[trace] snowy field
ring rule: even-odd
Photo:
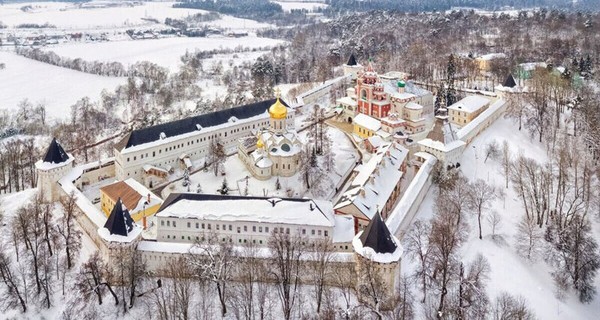
[[[291,2],[285,1],[287,2],[279,1],[272,1],[275,3],[279,4],[285,12],[289,12],[292,10],[304,9],[310,11],[314,11],[315,9],[328,7],[328,5],[324,3],[313,2],[307,1],[289,1]]]
[[[26,98],[33,103],[43,102],[46,106],[47,114],[49,119],[64,118],[70,115],[70,106],[83,97],[87,96],[96,101],[100,96],[102,89],[112,90],[120,84],[125,83],[126,78],[110,77],[103,77],[54,66],[22,57],[12,53],[0,51],[0,63],[5,63],[5,69],[0,70],[0,110],[15,110],[19,102]]]
[[[100,28],[127,28],[155,24],[145,19],[155,19],[162,23],[168,18],[182,18],[199,13],[206,13],[207,11],[195,9],[177,8],[171,6],[176,2],[137,2],[134,6],[132,2],[121,2],[98,1],[86,3],[82,8],[77,4],[53,2],[12,3],[0,6],[0,20],[10,28],[22,23],[49,24],[54,25],[59,29],[71,29],[84,30]],[[217,27],[237,29],[258,29],[267,27],[271,25],[245,19],[222,15],[222,19],[205,23]],[[20,10],[26,6],[32,6],[28,11]],[[118,4],[110,7],[99,7],[107,4]]]
[[[504,178],[500,162],[489,159],[483,164],[485,146],[495,139],[500,145],[507,139],[513,155],[520,154],[544,163],[548,158],[544,147],[530,138],[527,131],[519,131],[517,126],[510,120],[500,118],[469,145],[463,154],[461,165],[462,173],[472,181],[478,178],[486,180],[490,184],[501,188],[506,192],[506,196],[495,201],[492,208],[486,212],[498,211],[502,217],[502,222],[496,232],[503,240],[494,240],[491,236],[492,230],[484,215],[482,219],[483,241],[478,238],[476,215],[466,215],[469,221],[469,239],[460,247],[463,261],[471,261],[480,253],[488,259],[491,269],[487,290],[492,301],[501,292],[508,292],[514,295],[520,295],[525,298],[538,319],[550,320],[569,319],[596,319],[600,311],[600,297],[596,296],[590,304],[582,304],[573,292],[569,293],[563,302],[555,298],[555,287],[550,273],[551,269],[541,258],[533,263],[517,255],[514,247],[516,226],[524,211],[520,198],[515,194],[511,183],[508,189],[504,189]],[[432,187],[420,207],[415,219],[426,220],[432,217],[435,198],[435,187]],[[412,272],[412,266],[405,262],[403,266],[403,273],[408,274]],[[600,287],[600,278],[596,276],[595,287]],[[414,292],[420,297],[420,290]]]
[[[241,38],[225,37],[217,37],[195,38],[181,37],[143,40],[117,41],[93,43],[70,43],[47,47],[47,50],[51,50],[63,57],[80,58],[90,61],[113,61],[120,62],[126,66],[146,60],[168,68],[172,71],[177,71],[181,63],[180,57],[187,52],[193,52],[197,50],[204,51],[219,49],[254,48],[279,45],[285,41],[250,36]]]
[[[253,196],[266,196],[289,197],[286,193],[287,188],[293,190],[292,197],[298,198],[305,197],[312,197],[321,199],[333,196],[333,194],[323,195],[314,195],[305,189],[302,174],[297,174],[291,177],[279,177],[281,187],[280,191],[275,188],[277,177],[272,177],[271,179],[263,181],[255,179],[236,154],[228,157],[224,165],[226,176],[215,176],[211,168],[205,172],[201,171],[190,176],[191,183],[190,188],[190,192],[195,192],[199,182],[202,189],[202,193],[217,194],[222,185],[223,178],[226,178],[230,189],[229,195],[242,195],[246,187],[246,177],[249,177],[248,182],[248,195]],[[326,191],[332,191],[334,186],[341,178],[346,171],[355,164],[357,158],[357,154],[348,138],[338,129],[329,127],[328,132],[333,142],[333,149],[335,153],[335,167],[328,175],[325,179],[329,179],[333,186]],[[169,193],[176,192],[188,192],[187,187],[183,187],[181,181],[177,181],[163,190],[162,198],[165,200]],[[299,134],[299,138],[303,141],[306,141],[306,131]]]

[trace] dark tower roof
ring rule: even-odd
[[[356,58],[355,57],[353,53],[350,56],[346,65],[351,66],[356,66],[357,64]]]
[[[127,209],[123,205],[120,197],[115,204],[104,226],[108,230],[111,235],[116,235],[127,236],[129,232],[131,232],[133,228],[133,221]]]
[[[512,74],[509,74],[504,83],[503,86],[506,87],[514,88],[516,85],[515,79],[514,78]]]
[[[276,102],[276,98],[263,101],[205,114],[195,116],[165,123],[131,131],[128,135],[123,138],[114,148],[121,150],[134,146],[159,140],[163,134],[167,137],[172,137],[200,130],[202,128],[212,127],[226,123],[233,117],[239,120],[250,118],[267,112],[268,108]],[[285,106],[289,108],[285,101],[280,100]]]
[[[393,253],[397,248],[397,246],[393,239],[391,234],[387,226],[380,215],[378,210],[375,215],[371,220],[366,228],[360,236],[360,240],[364,247],[369,247],[373,249],[376,253]]]
[[[61,146],[56,140],[54,137],[53,139],[49,146],[43,159],[43,162],[53,163],[57,163],[56,164],[65,162],[69,160],[69,156],[67,154]]]

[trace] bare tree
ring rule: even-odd
[[[494,140],[490,142],[485,146],[485,154],[484,163],[486,162],[489,157],[493,160],[497,159],[500,155],[500,149],[496,140]]]
[[[292,312],[299,294],[301,263],[301,258],[304,254],[304,250],[303,239],[298,236],[293,236],[284,231],[282,227],[279,231],[274,230],[269,238],[268,245],[273,256],[273,264],[271,274],[275,281],[276,286],[279,299],[281,303],[283,317],[287,320],[292,319]]]
[[[20,307],[23,313],[27,312],[28,308],[27,299],[28,301],[26,273],[21,272],[25,270],[14,265],[7,253],[8,252],[2,242],[0,249],[0,276],[2,280],[2,284],[7,287],[2,292],[2,300],[8,308],[13,308]]]
[[[234,260],[237,254],[234,249],[232,243],[229,238],[223,238],[221,242],[216,235],[211,235],[206,242],[195,244],[193,250],[198,250],[199,254],[192,253],[188,255],[188,262],[199,278],[212,282],[216,287],[221,307],[221,313],[223,317],[227,314],[227,289],[232,277]]]
[[[418,219],[413,225],[411,232],[407,235],[406,246],[408,251],[408,255],[410,258],[418,261],[418,265],[413,276],[420,282],[423,296],[421,303],[425,302],[427,294],[428,280],[428,276],[432,270],[429,270],[431,261],[431,248],[429,245],[429,238],[431,230],[431,226],[428,224]]]
[[[492,210],[490,215],[487,216],[487,220],[492,230],[492,237],[495,239],[497,235],[496,234],[497,229],[499,228],[502,223],[502,217],[500,213],[496,210]]]
[[[517,231],[515,243],[516,250],[519,255],[530,260],[535,261],[539,256],[541,254],[543,235],[542,229],[538,226],[533,218],[529,218],[525,215],[523,215],[517,226]]]
[[[119,305],[119,299],[112,286],[109,280],[105,264],[103,262],[98,252],[96,252],[84,263],[81,266],[76,276],[75,286],[82,294],[82,298],[87,302],[92,299],[93,295],[97,297],[99,306],[103,303],[103,297],[106,289],[108,290],[114,299],[115,305]]]
[[[311,276],[313,284],[316,303],[316,313],[321,314],[321,308],[324,292],[327,290],[325,282],[329,276],[332,257],[333,259],[334,249],[332,243],[326,239],[322,239],[312,243],[312,248],[307,254],[310,260],[308,263],[309,272]]]
[[[221,165],[225,162],[226,158],[226,154],[224,146],[218,138],[214,138],[216,139],[211,139],[209,150],[209,162],[213,167],[213,172],[216,177],[219,172]]]
[[[66,197],[61,198],[60,202],[63,208],[63,214],[57,226],[58,233],[63,241],[63,247],[65,250],[67,266],[67,269],[71,269],[73,264],[72,260],[72,256],[77,254],[81,246],[81,232],[75,228],[76,202],[76,196],[74,192],[72,192]]]
[[[492,186],[491,186],[481,179],[477,179],[473,184],[470,189],[468,195],[468,203],[471,210],[477,215],[479,232],[479,239],[482,239],[482,231],[481,220],[482,214],[489,204],[497,198],[498,191]]]
[[[181,258],[170,261],[161,271],[161,274],[164,274],[166,279],[162,280],[159,288],[152,289],[149,293],[150,297],[149,308],[153,315],[162,320],[178,319],[185,320],[194,318],[192,312],[194,293],[194,287],[195,281],[193,276],[193,272],[185,262],[185,258]]]
[[[519,296],[515,297],[503,291],[496,299],[493,305],[492,310],[492,320],[508,320],[512,319],[527,320],[532,320],[537,319],[533,313],[527,306],[527,301],[523,297]]]

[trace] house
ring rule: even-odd
[[[460,126],[463,126],[470,122],[489,107],[491,100],[483,96],[473,95],[465,98],[448,107],[448,114],[450,122]]]
[[[140,183],[131,178],[124,181],[118,181],[107,186],[100,188],[101,198],[101,209],[108,218],[116,203],[121,201],[123,205],[128,211],[134,221],[139,221],[146,217],[154,215],[156,213],[163,201]]]
[[[351,215],[355,218],[357,230],[364,228],[378,211],[385,219],[400,196],[401,186],[401,180],[406,170],[406,166],[408,155],[408,149],[394,142],[389,142],[378,148],[376,152],[367,163],[361,165],[356,168],[356,174],[347,190],[334,207],[336,214]]]

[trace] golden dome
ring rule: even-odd
[[[259,149],[264,147],[264,144],[261,138],[260,137],[257,141],[256,145]]]
[[[268,110],[269,113],[271,118],[276,119],[285,119],[287,115],[287,108],[281,102],[279,98],[277,98],[277,100]]]

